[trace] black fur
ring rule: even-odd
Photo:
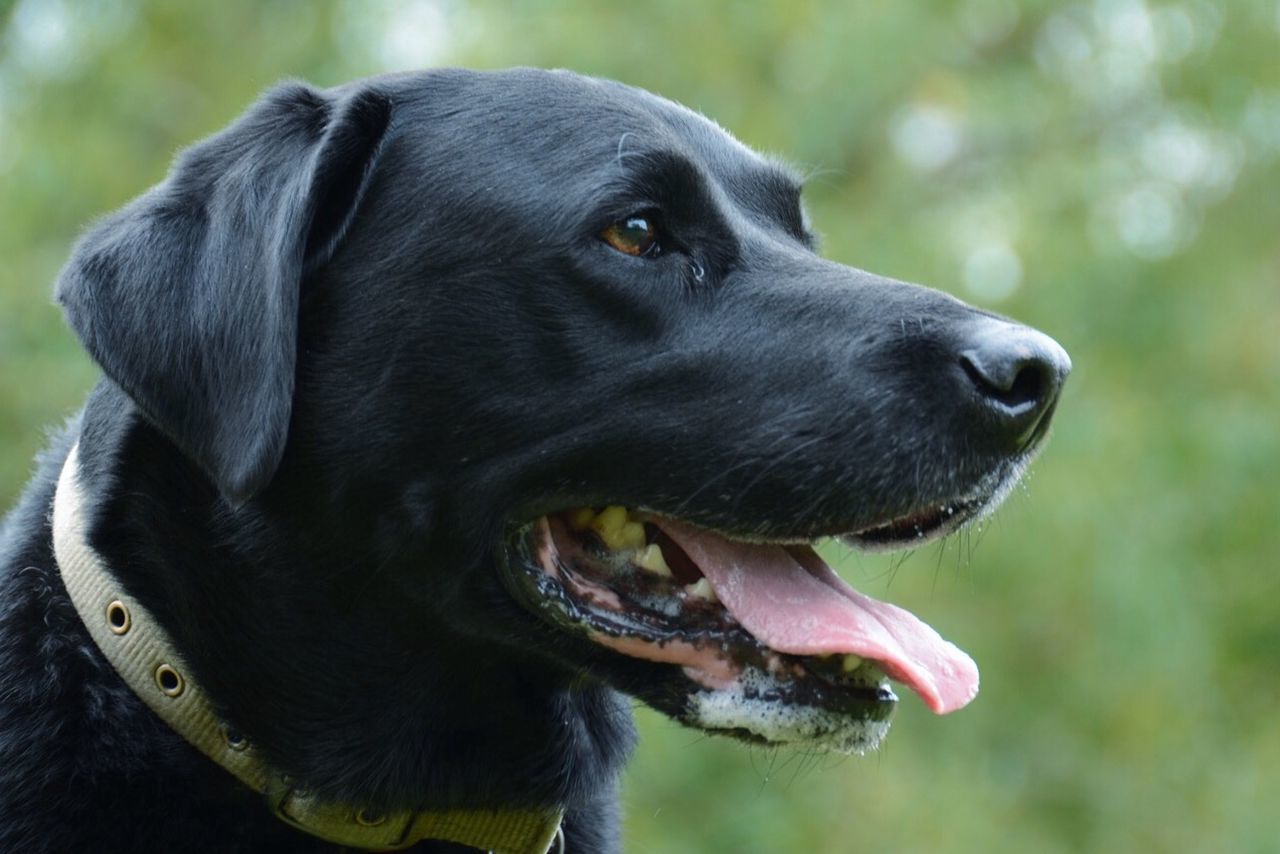
[[[795,538],[850,531],[1010,476],[1035,447],[982,392],[960,357],[987,317],[948,296],[829,263],[815,255],[791,174],[743,148],[707,120],[644,92],[562,72],[434,72],[378,78],[323,92],[295,83],[274,89],[232,126],[179,156],[167,181],[93,227],[78,245],[57,286],[69,321],[106,376],[42,461],[36,476],[0,533],[0,851],[322,851],[328,846],[283,827],[252,794],[162,726],[105,665],[70,606],[51,555],[48,515],[54,483],[71,442],[79,441],[94,544],[127,588],[157,615],[225,714],[275,765],[321,795],[385,808],[567,804],[569,851],[617,850],[616,779],[635,738],[620,687],[672,711],[680,699],[676,668],[621,658],[551,629],[514,602],[496,568],[508,526],[563,507],[605,502],[647,506],[729,532]],[[597,237],[610,224],[640,210],[660,220],[663,251],[641,259],[620,254]]]

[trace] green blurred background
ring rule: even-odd
[[[73,411],[96,374],[50,304],[51,283],[79,228],[159,180],[175,150],[225,124],[272,81],[295,76],[326,85],[381,71],[440,64],[565,66],[647,87],[705,112],[753,146],[785,156],[809,174],[808,205],[833,259],[931,285],[1050,331],[1076,360],[1051,444],[1027,482],[983,529],[904,557],[837,556],[843,574],[864,590],[910,607],[972,653],[983,669],[983,692],[970,708],[940,719],[905,695],[889,742],[877,755],[848,759],[753,750],[684,730],[642,709],[643,742],[624,783],[629,852],[1076,851],[1280,851],[1280,107],[1280,4],[1272,0],[861,2],[483,2],[479,0],[192,2],[0,0],[0,506],[20,490],[45,429]]]

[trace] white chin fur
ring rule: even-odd
[[[707,730],[745,730],[773,745],[833,751],[846,754],[860,755],[877,748],[889,730],[891,720],[867,720],[812,706],[762,699],[781,685],[770,676],[756,671],[723,689],[699,691],[689,697],[689,723]]]

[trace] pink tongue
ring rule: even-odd
[[[744,544],[667,519],[652,520],[685,551],[707,578],[723,605],[753,636],[775,650],[796,655],[853,654],[877,662],[887,674],[915,691],[935,713],[944,714],[966,706],[978,692],[978,669],[970,657],[908,611],[861,594],[846,583],[808,547]]]

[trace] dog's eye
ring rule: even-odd
[[[657,254],[660,249],[658,238],[658,230],[653,217],[644,215],[633,215],[614,223],[603,230],[600,235],[601,239],[616,250],[628,255],[638,257],[645,257]]]

